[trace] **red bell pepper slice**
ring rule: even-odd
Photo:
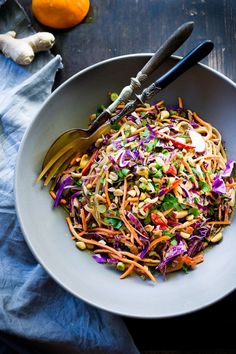
[[[169,136],[156,130],[155,132],[157,136],[158,136],[164,139],[171,141],[175,147],[176,146],[177,148],[186,149],[191,149],[195,148],[194,146],[183,143],[177,140],[176,139]]]
[[[89,170],[93,163],[96,159],[98,155],[98,151],[99,150],[95,151],[91,157],[91,158],[87,164],[84,168],[81,173],[82,173],[82,176],[85,176]]]
[[[155,213],[151,213],[151,219],[153,223],[157,226],[161,226],[160,227],[161,230],[165,230],[167,227],[167,223],[162,219],[161,219],[159,215]]]
[[[166,194],[171,191],[171,190],[175,188],[183,182],[183,179],[181,178],[175,181],[169,186],[164,189],[162,193],[162,196]]]
[[[170,166],[166,173],[166,174],[170,174],[174,176],[178,175],[177,174],[177,170],[175,166]]]

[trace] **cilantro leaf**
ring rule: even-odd
[[[177,242],[176,238],[172,238],[171,243],[170,241],[171,245],[176,246],[177,244]]]
[[[210,187],[209,186],[206,182],[202,181],[200,181],[198,182],[201,189],[204,193],[206,193],[210,191]]]
[[[119,229],[123,226],[123,222],[121,220],[113,218],[105,218],[104,221],[106,224],[111,225],[112,225],[114,229]]]
[[[200,211],[196,208],[190,208],[189,211],[190,214],[192,214],[196,217],[200,215]]]
[[[186,273],[188,273],[190,269],[190,267],[184,263],[182,267],[183,271]]]
[[[162,172],[163,171],[159,170],[154,174],[153,173],[152,177],[159,178],[163,177],[162,176]]]
[[[74,182],[79,186],[83,185],[82,184],[82,180],[80,179]]]
[[[144,144],[146,148],[147,152],[150,152],[155,149],[156,145],[157,145],[158,139],[156,136],[154,139],[153,139],[149,142]]]
[[[100,181],[102,185],[105,185],[106,184],[106,180],[103,176],[103,179],[101,176]]]
[[[117,131],[120,130],[121,126],[118,124],[112,124],[111,126],[111,130],[112,129]]]
[[[164,235],[162,236],[166,236],[173,237],[173,233],[172,235],[168,230],[163,230],[162,234]]]
[[[123,175],[123,176],[127,176],[130,172],[130,170],[126,168],[123,168],[121,171]]]
[[[150,133],[148,129],[146,129],[142,132],[140,132],[140,136],[144,138],[151,136],[150,135]]]
[[[170,193],[168,193],[164,198],[162,203],[161,205],[161,209],[165,211],[166,210],[173,208],[178,211],[183,209],[182,208],[181,205],[178,203],[177,198]]]

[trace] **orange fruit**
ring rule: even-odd
[[[72,27],[80,23],[84,19],[88,12],[90,5],[90,0],[32,0],[32,10],[33,14],[39,22],[46,26],[58,29],[64,29]]]

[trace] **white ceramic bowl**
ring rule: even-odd
[[[204,262],[187,274],[181,273],[168,275],[166,282],[159,276],[156,284],[133,277],[120,281],[118,273],[106,266],[98,264],[86,253],[77,250],[66,225],[64,211],[52,209],[52,201],[47,189],[42,190],[40,183],[35,185],[34,181],[40,170],[45,153],[55,138],[65,130],[76,127],[86,127],[88,115],[94,112],[99,104],[106,103],[108,91],[118,91],[129,82],[129,78],[135,75],[148,59],[151,54],[133,54],[107,60],[92,66],[75,75],[61,86],[49,97],[25,134],[20,148],[16,170],[15,189],[17,212],[25,238],[34,255],[53,278],[62,286],[76,296],[97,307],[122,315],[144,318],[162,318],[187,313],[204,307],[220,299],[236,288],[236,227],[235,222],[225,230],[223,241],[206,253]],[[169,105],[175,103],[178,96],[183,97],[185,106],[194,110],[219,129],[225,142],[229,158],[235,158],[236,145],[235,132],[235,111],[236,85],[224,76],[202,65],[197,65],[159,94],[157,100],[164,98]],[[162,73],[175,64],[178,58],[172,57],[150,78],[149,84]]]

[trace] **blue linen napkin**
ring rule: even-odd
[[[38,54],[32,65],[23,68],[0,54],[0,354],[24,353],[54,353],[58,354],[91,353],[108,353],[137,354],[138,352],[125,325],[120,317],[95,308],[74,297],[54,282],[32,255],[24,240],[15,212],[13,189],[14,170],[18,148],[25,130],[39,109],[42,103],[50,94],[54,80],[56,71],[62,67],[60,56],[53,57],[49,52]],[[0,34],[14,29],[21,37],[32,33],[32,29],[28,25],[28,21],[24,12],[13,0],[4,1],[0,0]]]

